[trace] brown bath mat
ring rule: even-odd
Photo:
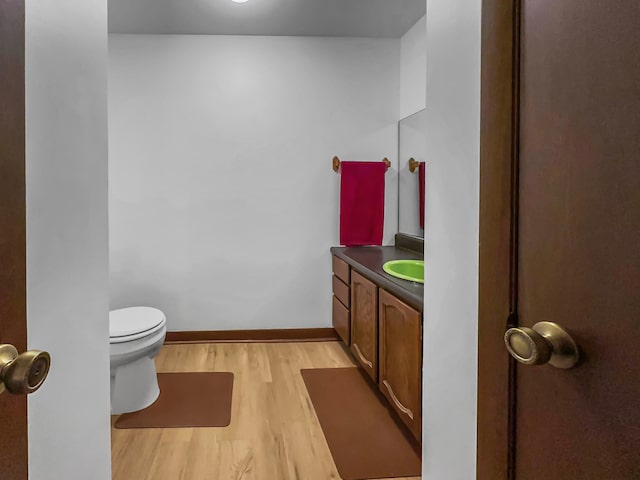
[[[421,476],[421,458],[415,447],[398,425],[384,402],[383,397],[368,382],[359,368],[308,369],[300,370],[340,476],[345,480],[357,480],[382,478]]]
[[[157,375],[161,394],[155,403],[141,411],[121,415],[114,424],[115,428],[123,429],[136,428],[168,428],[191,427],[224,427],[230,424],[231,414],[233,382],[234,378],[233,373],[225,372],[192,372],[188,373],[161,373]]]

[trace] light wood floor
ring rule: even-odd
[[[340,479],[299,371],[303,368],[324,368],[353,366],[353,362],[337,342],[303,343],[240,343],[164,345],[156,360],[158,372],[201,371],[229,371],[235,373],[231,426],[224,428],[130,429],[124,430],[112,428],[112,458],[113,480],[319,480]],[[419,480],[419,476],[404,480]]]

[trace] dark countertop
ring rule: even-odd
[[[384,272],[382,265],[388,261],[401,259],[416,260],[423,260],[423,255],[407,250],[393,246],[384,246],[380,247],[331,247],[331,253],[347,263],[359,273],[421,312],[423,311],[424,284],[411,282],[394,277]]]

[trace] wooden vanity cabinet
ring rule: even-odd
[[[402,301],[359,273],[346,262],[333,255],[333,325],[342,340],[350,349],[353,356],[377,385],[399,417],[406,425],[417,441],[421,443],[422,409],[422,313]]]
[[[378,286],[355,271],[351,271],[351,343],[350,347],[355,357],[372,379],[377,383],[378,377]]]
[[[421,313],[410,307],[386,291],[379,289],[379,388],[418,441],[421,441],[422,409],[422,328]]]

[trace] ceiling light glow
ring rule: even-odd
[[[244,3],[248,1],[249,0],[231,0],[235,3]]]

